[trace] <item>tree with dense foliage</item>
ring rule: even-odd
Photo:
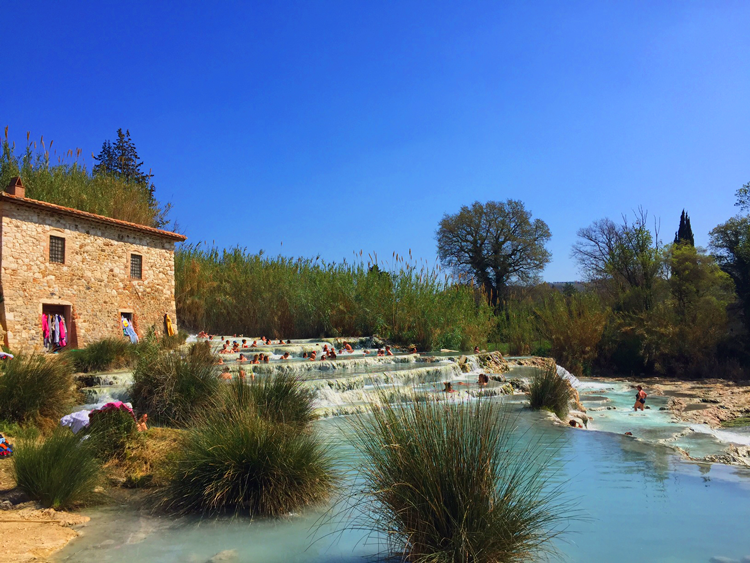
[[[744,317],[743,322],[750,331],[750,216],[738,216],[730,219],[726,222],[715,227],[710,233],[710,247],[720,268],[729,275],[734,282],[737,296],[743,305]]]
[[[736,191],[737,203],[736,201],[735,206],[739,207],[743,210],[747,211],[750,210],[750,181]]]
[[[632,224],[625,216],[619,225],[607,218],[595,221],[591,226],[578,230],[579,241],[574,244],[572,254],[588,279],[606,286],[620,308],[634,310],[642,310],[650,308],[654,301],[655,286],[664,273],[663,253],[657,231],[652,234],[647,225],[648,213],[640,208]]]
[[[689,217],[685,210],[683,210],[680,219],[678,230],[675,235],[675,244],[688,244],[691,246],[695,246],[694,241],[694,237]]]
[[[709,372],[718,344],[727,334],[727,305],[734,300],[732,279],[720,269],[713,258],[686,244],[676,244],[671,247],[666,259],[671,274],[667,282],[669,292],[666,298],[658,303],[653,310],[642,314],[635,325],[635,331],[641,336],[643,355],[653,364],[657,372],[680,373],[690,372],[694,375],[704,375]]]
[[[438,254],[441,263],[460,275],[473,278],[486,292],[494,307],[506,293],[508,286],[513,283],[525,284],[536,279],[552,256],[545,247],[551,236],[547,224],[540,219],[532,219],[531,214],[519,200],[508,200],[504,202],[491,201],[484,204],[476,202],[470,206],[463,206],[457,214],[445,214],[441,221],[437,232]]]
[[[155,187],[152,182],[153,174],[143,172],[143,165],[129,131],[124,132],[120,127],[117,131],[117,139],[113,144],[110,140],[105,140],[99,155],[93,157],[97,163],[93,169],[94,175],[110,175],[127,182],[132,183],[141,188],[146,195],[150,206],[153,210],[158,210],[159,205],[155,197]],[[162,226],[167,223],[163,215],[157,215],[157,226]]]

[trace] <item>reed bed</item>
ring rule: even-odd
[[[468,563],[529,561],[551,550],[550,542],[560,531],[563,509],[556,486],[548,487],[550,453],[540,447],[529,449],[512,438],[513,422],[499,403],[483,399],[462,404],[417,401],[397,406],[384,401],[370,413],[352,417],[352,441],[365,459],[360,474],[363,489],[351,496],[355,527],[375,531],[386,541],[385,555],[416,563]]]
[[[341,336],[378,335],[398,343],[414,344],[425,350],[441,348],[468,349],[485,342],[493,324],[492,310],[481,292],[466,284],[457,284],[437,269],[422,267],[395,254],[392,271],[381,269],[374,257],[367,263],[359,255],[355,264],[326,263],[318,259],[295,259],[252,254],[241,248],[222,250],[195,245],[184,245],[175,256],[177,314],[183,327],[220,334],[266,335],[273,338],[310,338],[324,336]]]

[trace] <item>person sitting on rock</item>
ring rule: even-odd
[[[480,350],[478,346],[475,346],[474,349],[474,354],[479,354],[480,352]]]
[[[480,373],[478,377],[478,382],[477,382],[480,387],[482,387],[486,386],[489,382],[489,378],[486,374]]]
[[[316,359],[316,351],[312,351],[310,354],[309,359],[311,361],[315,361]]]
[[[415,345],[412,345],[409,350],[410,353],[412,354],[416,354],[418,353],[417,348]]]
[[[242,339],[242,348],[245,349],[249,347],[247,344],[247,340],[246,339]]]
[[[452,383],[450,382],[444,382],[444,388],[443,392],[448,393],[452,393],[456,392],[452,387]]]
[[[290,358],[290,354],[288,351],[284,353],[281,358],[283,360],[288,360]]]
[[[347,353],[353,353],[353,349],[349,343],[348,342],[344,342],[344,347]]]
[[[227,365],[221,373],[219,377],[220,380],[228,381],[232,379],[232,375],[231,374],[230,369]]]
[[[222,349],[217,353],[222,354],[227,354],[232,352],[230,348],[229,349],[229,344],[224,344]]]
[[[385,355],[388,356],[393,356],[393,354],[389,345],[386,345],[385,348]]]
[[[248,358],[245,357],[244,354],[240,353],[239,357],[237,360],[237,362],[241,362],[240,363],[248,361]]]
[[[246,378],[246,374],[244,370],[240,368],[239,371],[238,375],[240,379],[244,381]]]
[[[269,354],[268,356],[267,354],[263,356],[263,363],[269,363]]]
[[[233,343],[232,350],[233,353],[237,353],[238,352],[240,348],[239,343],[238,344],[235,340]]]
[[[251,343],[251,347],[258,347],[257,340],[254,340],[252,344]]]

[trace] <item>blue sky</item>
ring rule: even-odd
[[[683,206],[691,216],[697,244],[707,245],[709,230],[735,213],[734,193],[750,176],[750,2],[606,2],[587,2],[218,2],[214,3],[94,2],[89,3],[5,2],[0,9],[4,30],[4,63],[0,102],[0,125],[9,125],[11,139],[22,145],[28,130],[63,149],[80,147],[89,156],[120,127],[129,129],[146,167],[153,169],[158,198],[173,202],[172,216],[192,242],[205,241],[294,256],[317,256],[338,261],[362,250],[389,260],[393,251],[435,261],[435,230],[441,217],[475,201],[519,199],[551,228],[553,260],[543,275],[550,282],[580,277],[569,252],[577,230],[604,216],[616,219],[641,205],[661,220],[662,238],[673,238]]]

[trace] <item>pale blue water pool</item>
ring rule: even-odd
[[[737,561],[750,556],[750,534],[746,533],[750,514],[750,471],[719,465],[699,464],[685,460],[670,447],[606,432],[594,432],[551,425],[544,415],[524,410],[522,400],[507,400],[508,407],[518,414],[518,432],[528,432],[549,446],[558,474],[555,481],[565,480],[568,495],[577,500],[576,510],[584,517],[568,521],[568,533],[556,545],[562,555],[554,560],[577,562],[708,562],[719,556]],[[203,563],[224,550],[230,562],[326,562],[343,563],[368,561],[379,552],[377,544],[365,542],[362,533],[349,532],[327,537],[338,528],[329,522],[317,528],[324,508],[277,521],[205,520],[151,516],[126,507],[114,506],[89,510],[92,520],[80,537],[69,544],[54,560],[73,562],[184,562]],[[336,451],[343,467],[357,463],[352,450],[341,438],[343,418],[316,422],[319,431],[337,443]],[[640,419],[627,416],[623,410],[623,425]],[[660,420],[652,420],[658,428]]]

